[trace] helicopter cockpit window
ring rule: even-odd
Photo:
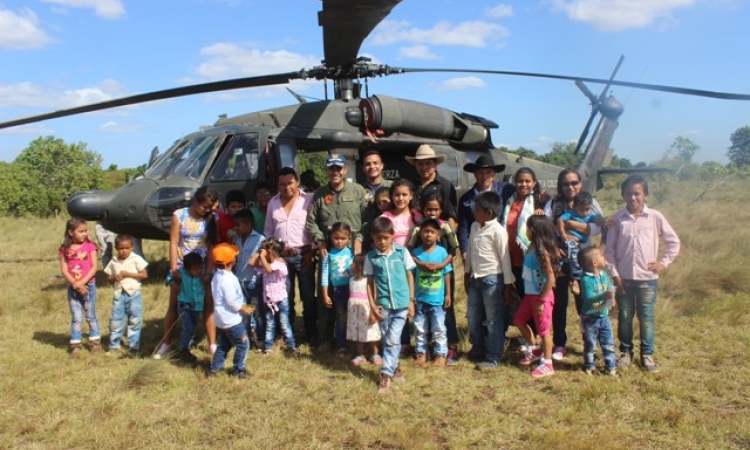
[[[206,166],[210,160],[218,138],[214,136],[201,136],[191,141],[184,152],[180,156],[179,160],[175,165],[172,173],[185,176],[191,178],[196,179],[200,178]]]
[[[238,134],[233,137],[228,147],[223,153],[215,171],[211,177],[212,181],[236,181],[257,179],[259,170],[259,142],[257,133]]]

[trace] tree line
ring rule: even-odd
[[[136,168],[119,169],[116,165],[110,165],[106,170],[102,168],[103,158],[98,152],[89,149],[86,143],[69,144],[53,136],[35,138],[18,156],[13,162],[0,162],[0,215],[46,217],[65,213],[67,199],[74,192],[85,190],[117,188],[145,171],[145,164]],[[640,162],[633,164],[630,160],[614,155],[609,166],[615,168],[650,167],[670,167],[678,179],[712,182],[733,177],[750,178],[750,126],[743,126],[730,135],[731,144],[727,153],[730,163],[725,165],[709,160],[699,164],[694,161],[695,155],[702,149],[687,137],[678,136],[658,160],[651,163]],[[547,154],[538,154],[532,150],[521,147],[514,149],[500,148],[505,151],[563,167],[577,167],[583,154],[574,154],[575,143],[555,142]],[[312,164],[302,168],[320,171],[324,164]],[[325,155],[307,155],[314,157],[325,158]]]

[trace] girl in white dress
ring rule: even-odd
[[[381,334],[378,322],[371,314],[367,292],[367,278],[363,276],[364,254],[359,254],[354,257],[351,269],[353,274],[349,282],[350,296],[348,304],[347,327],[346,336],[355,343],[356,355],[351,361],[352,365],[359,366],[365,361],[365,353],[367,349],[372,352],[371,363],[378,365],[382,365],[382,359],[378,352],[377,344],[381,339]]]

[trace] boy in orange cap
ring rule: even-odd
[[[247,373],[245,368],[247,352],[249,348],[249,341],[242,315],[252,315],[255,309],[244,303],[244,296],[238,279],[232,270],[239,251],[236,246],[226,243],[220,243],[212,248],[212,256],[217,269],[211,283],[211,288],[214,300],[214,316],[217,329],[218,347],[214,355],[210,368],[209,376],[215,375],[224,367],[226,356],[232,347],[236,347],[233,362],[232,374],[241,379],[247,378]]]

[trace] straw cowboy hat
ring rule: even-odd
[[[477,169],[488,168],[492,168],[495,172],[500,173],[504,171],[506,167],[504,164],[496,165],[491,164],[490,159],[484,155],[480,155],[474,163],[467,163],[463,168],[464,171],[474,173]]]
[[[416,153],[414,157],[407,156],[405,157],[406,161],[413,165],[414,165],[416,160],[427,160],[432,159],[436,160],[436,164],[440,164],[445,161],[446,157],[443,155],[437,155],[432,147],[426,144],[421,144],[418,148]]]

